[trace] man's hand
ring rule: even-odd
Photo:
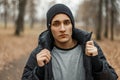
[[[97,49],[94,45],[93,41],[87,41],[86,43],[86,47],[85,52],[87,56],[94,56],[98,55],[98,53]]]
[[[51,57],[50,51],[46,49],[42,49],[44,50],[40,50],[42,51],[36,55],[36,59],[37,59],[38,66],[42,67],[50,61]]]

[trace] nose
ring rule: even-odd
[[[60,29],[60,31],[65,31],[66,30],[64,24],[61,24]]]

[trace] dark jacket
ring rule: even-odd
[[[53,42],[54,41],[52,37],[51,38],[51,34],[48,30],[44,32],[39,36],[39,42],[37,48],[34,50],[33,51],[30,56],[28,60],[24,69],[23,75],[22,76],[22,80],[54,80],[53,78],[52,65],[51,61],[43,67],[38,67],[36,59],[36,54],[40,52],[42,49],[46,48],[51,51],[54,45]],[[114,70],[108,63],[105,58],[101,49],[97,44],[95,41],[94,43],[98,50],[98,55],[93,57],[90,57],[84,54],[83,57],[85,70],[86,75],[85,76],[86,79],[84,80],[117,80],[118,77]],[[84,31],[77,29],[73,29],[73,35],[72,37],[79,42],[77,43],[80,44],[82,47],[84,53],[85,53],[85,45],[86,41],[89,41],[91,37],[91,33],[88,33]]]

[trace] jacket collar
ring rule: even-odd
[[[91,39],[92,33],[91,31],[90,33],[82,30],[78,29],[75,28],[73,31],[73,39],[77,40],[79,44],[82,44],[80,45],[84,44]]]
[[[50,50],[51,52],[52,49],[54,44],[54,40],[50,31],[46,30],[47,31],[42,32],[39,37],[39,40],[38,45],[40,45],[44,48],[46,48]],[[81,43],[81,45],[86,43],[86,41],[89,41],[91,37],[92,33],[93,32],[89,33],[88,32],[75,28],[73,30],[73,36],[72,34],[73,39],[77,40],[80,45]]]

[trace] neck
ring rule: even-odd
[[[77,41],[72,39],[71,41],[62,43],[63,42],[59,43],[61,42],[55,42],[55,45],[60,48],[64,49],[68,49],[73,48],[76,44],[77,46]]]

